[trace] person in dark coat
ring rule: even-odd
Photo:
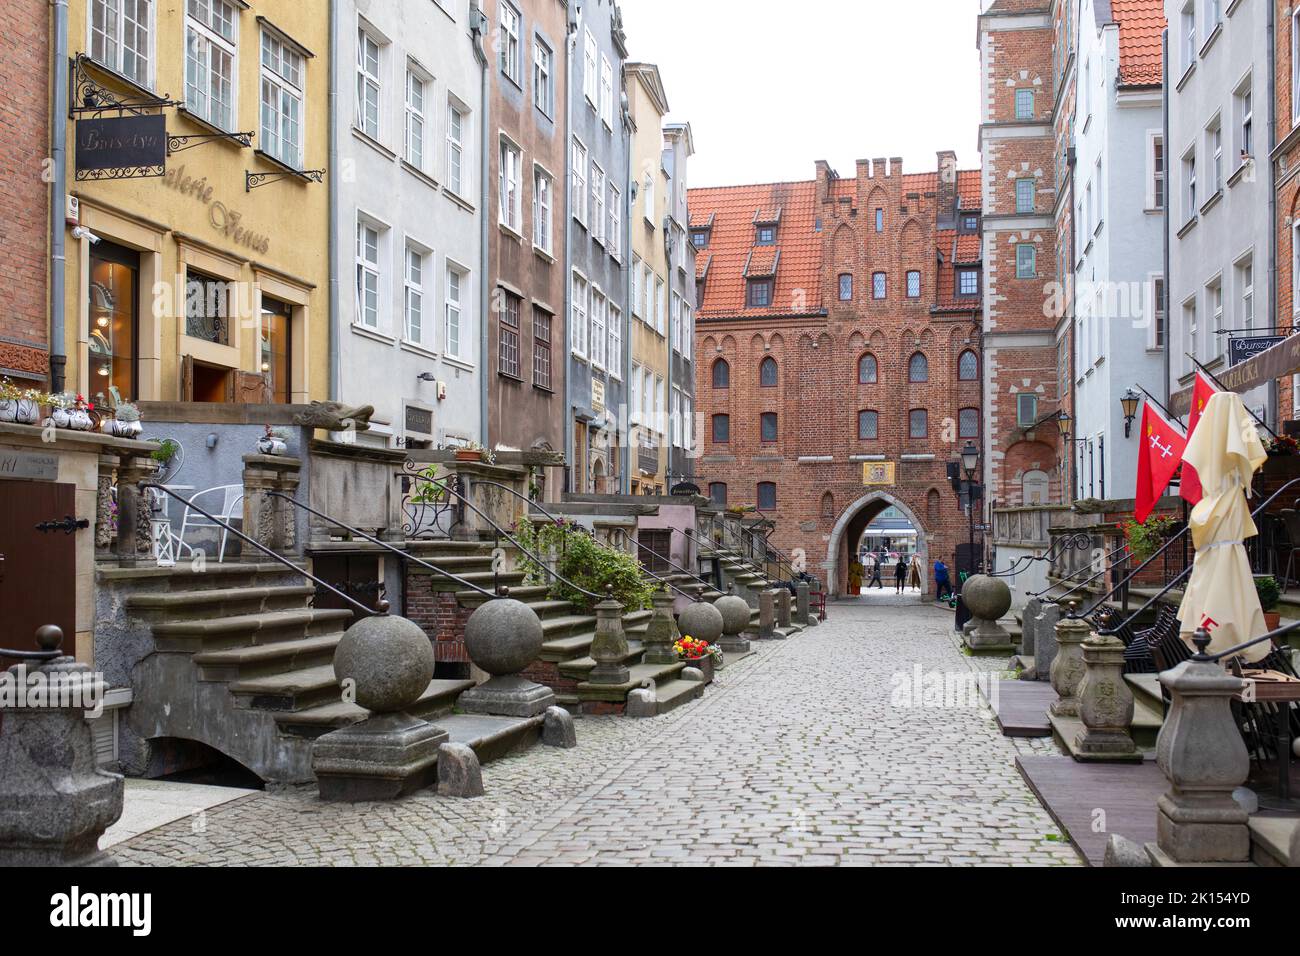
[[[949,577],[948,567],[944,563],[941,558],[935,561],[934,566],[934,572],[936,587],[936,600],[941,600],[952,595],[952,589]]]
[[[907,572],[907,564],[901,553],[894,568],[894,575],[896,583],[896,593],[901,594],[905,585]]]
[[[871,577],[867,585],[868,588],[874,585],[878,588],[883,589],[881,574],[882,559],[879,555],[871,554],[872,562]]]

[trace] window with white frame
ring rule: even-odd
[[[357,62],[357,113],[355,121],[357,128],[376,141],[380,137],[381,88],[380,70],[381,66],[381,43],[362,27],[358,31]]]
[[[1222,21],[1222,9],[1221,0],[1205,0],[1205,31],[1207,38]]]
[[[1189,222],[1197,215],[1197,175],[1196,156],[1193,148],[1183,155],[1182,163],[1183,169],[1184,214],[1183,218],[1185,222]]]
[[[533,215],[533,241],[535,247],[549,254],[553,254],[553,194],[554,186],[553,179],[540,165],[534,165]]]
[[[1167,315],[1165,301],[1165,282],[1163,276],[1153,276],[1150,284],[1152,291],[1152,302],[1151,309],[1152,319],[1149,340],[1149,347],[1156,349],[1163,349],[1165,343],[1167,324]]]
[[[467,331],[463,326],[464,298],[468,290],[468,273],[448,263],[446,274],[446,287],[444,299],[445,325],[444,355],[464,360],[468,360],[469,346]]]
[[[1239,166],[1254,154],[1253,139],[1253,101],[1251,76],[1247,76],[1234,94],[1234,107],[1237,135],[1236,149],[1238,154],[1233,167]]]
[[[1149,139],[1148,161],[1149,161],[1147,208],[1159,210],[1165,207],[1166,188],[1164,143],[1162,134],[1150,134]]]
[[[670,397],[669,442],[675,447],[680,447],[680,429],[681,393],[679,386],[672,386]]]
[[[143,87],[151,87],[154,57],[154,0],[91,0],[89,7],[90,33],[90,54],[93,59]]]
[[[621,238],[621,192],[611,179],[609,183],[609,196],[607,204],[609,225],[607,235],[607,248],[611,255],[618,259],[622,255]]]
[[[424,313],[425,291],[424,283],[426,252],[415,244],[408,242],[405,249],[404,280],[404,337],[409,343],[424,344],[425,328],[425,317]]]
[[[632,289],[632,317],[639,318],[643,313],[643,267],[641,258],[634,253],[631,269]]]
[[[599,242],[603,242],[605,238],[604,233],[606,227],[605,212],[605,200],[606,186],[604,170],[593,161],[590,172],[590,196],[591,200],[589,229],[594,239]]]
[[[575,137],[572,144],[572,189],[570,199],[574,219],[585,226],[588,220],[588,211],[587,172],[588,166],[586,146]]]
[[[607,367],[611,376],[621,379],[623,370],[622,364],[623,332],[622,324],[623,320],[623,315],[620,309],[611,302],[609,304],[608,330],[609,348]]]
[[[467,194],[469,178],[468,174],[469,166],[466,160],[467,124],[467,113],[453,102],[448,105],[448,127],[447,138],[448,156],[447,187],[454,195],[463,196]]]
[[[1238,262],[1235,267],[1239,310],[1239,314],[1236,321],[1236,326],[1241,329],[1252,329],[1254,322],[1254,280],[1253,257],[1248,255]]]
[[[601,290],[593,284],[591,288],[590,309],[591,328],[590,333],[590,356],[593,367],[604,368],[606,364],[607,330],[606,326],[607,312],[607,299]]]
[[[423,170],[425,166],[425,97],[427,81],[426,76],[408,66],[406,77],[405,120],[404,146],[406,162],[417,169]]]
[[[667,299],[665,293],[665,282],[656,275],[655,280],[655,300],[656,304],[655,321],[656,331],[661,335],[665,334],[666,326]]]
[[[979,271],[975,269],[963,269],[958,271],[958,290],[957,294],[960,296],[973,296],[978,294],[979,286]],[[918,284],[919,282],[919,272],[918,275]]]
[[[602,55],[600,65],[600,95],[599,112],[603,123],[612,130],[613,124],[613,75],[611,63],[606,56]]]
[[[642,318],[648,326],[654,327],[655,301],[654,274],[649,263],[645,262],[643,266],[643,292],[645,301],[642,313]]]
[[[572,304],[570,321],[571,337],[571,348],[575,356],[582,358],[587,357],[588,317],[588,284],[583,276],[575,271],[572,277]]]
[[[260,110],[260,141],[262,150],[285,164],[297,169],[303,166],[304,64],[302,54],[274,32],[264,28],[261,35]]]
[[[584,65],[583,78],[584,83],[583,88],[585,97],[592,107],[596,109],[598,94],[598,55],[596,39],[590,29],[586,29],[584,35],[583,58]]]
[[[518,233],[522,233],[522,182],[521,177],[522,153],[518,146],[503,136],[500,143],[499,195],[499,223]]]
[[[519,12],[511,3],[502,0],[500,10],[500,20],[498,28],[498,37],[501,71],[518,86],[522,86],[521,37],[521,17]]]
[[[1104,179],[1102,160],[1099,156],[1096,162],[1094,172],[1096,188],[1095,193],[1095,211],[1094,216],[1095,224],[1094,228],[1100,228],[1104,222],[1105,216]]]
[[[1195,62],[1198,54],[1197,41],[1195,8],[1193,0],[1187,0],[1181,10],[1180,18],[1183,56],[1183,71],[1189,70]]]
[[[1199,320],[1196,300],[1194,296],[1183,302],[1183,313],[1184,351],[1190,356],[1198,355],[1197,348],[1199,341],[1199,330],[1198,326]],[[1186,371],[1191,371],[1191,363],[1189,359],[1183,364]]]
[[[684,302],[683,307],[683,339],[681,352],[688,361],[692,359],[694,335],[694,310]]]
[[[381,281],[380,264],[380,227],[365,220],[357,220],[356,258],[356,279],[357,283],[356,320],[360,325],[377,330],[380,324],[381,301],[380,296]]]
[[[644,178],[642,187],[643,205],[643,212],[644,218],[653,224],[655,221],[655,180],[653,174],[647,174]]]
[[[534,305],[533,314],[534,335],[533,350],[533,382],[535,386],[548,390],[552,388],[552,323],[553,315]]]
[[[1223,185],[1222,138],[1221,120],[1216,116],[1206,130],[1206,146],[1209,163],[1209,172],[1210,176],[1207,182],[1207,200],[1212,197],[1221,190]]]
[[[684,393],[682,397],[682,447],[689,449],[693,447],[693,418],[691,397],[688,393]]]
[[[629,393],[629,421],[633,423],[639,423],[641,419],[641,406],[642,368],[634,361],[631,366]]]
[[[226,0],[188,0],[186,22],[186,109],[218,128],[229,131],[234,129],[236,94],[236,73],[239,8]]]
[[[1224,332],[1224,307],[1222,281],[1218,277],[1206,285],[1206,307],[1209,320],[1206,330],[1214,336],[1209,342],[1208,354],[1218,354],[1224,347],[1224,335],[1218,333]]]
[[[661,376],[655,375],[655,386],[654,427],[661,435],[665,432],[667,424],[665,420],[665,381]]]
[[[555,90],[554,81],[554,53],[540,38],[534,37],[534,101],[536,108],[549,117],[553,115]]]
[[[681,316],[682,298],[675,292],[671,292],[670,297],[670,310],[669,314],[670,330],[670,340],[673,351],[681,352]]]

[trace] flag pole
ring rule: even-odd
[[[1185,356],[1201,371],[1205,373],[1219,388],[1222,391],[1234,391],[1229,389],[1210,371],[1189,353],[1184,352]],[[1243,403],[1243,406],[1256,422],[1264,428],[1275,440],[1279,437],[1275,431],[1262,419]]]

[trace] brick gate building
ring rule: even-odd
[[[717,502],[732,507],[752,506],[775,521],[774,542],[786,551],[806,556],[807,568],[837,594],[845,590],[848,565],[870,520],[893,505],[916,527],[922,561],[953,560],[957,546],[968,539],[968,521],[945,474],[967,440],[980,444],[981,405],[979,172],[956,170],[955,153],[942,152],[935,172],[904,175],[900,159],[859,160],[853,178],[842,178],[821,161],[812,181],[691,190],[691,238],[698,251],[697,400],[699,412],[697,482]]]

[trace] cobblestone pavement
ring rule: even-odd
[[[1080,860],[1015,771],[1016,744],[1001,736],[984,708],[908,706],[913,681],[934,673],[966,676],[1006,664],[960,655],[951,630],[951,614],[928,604],[835,605],[829,621],[787,641],[758,643],[757,653],[724,668],[703,699],[652,720],[588,716],[577,721],[578,749],[541,748],[484,766],[486,797],[461,801],[426,792],[393,804],[324,805],[310,788],[258,793],[138,836],[114,848],[119,861],[135,864],[779,864],[1080,864]]]

